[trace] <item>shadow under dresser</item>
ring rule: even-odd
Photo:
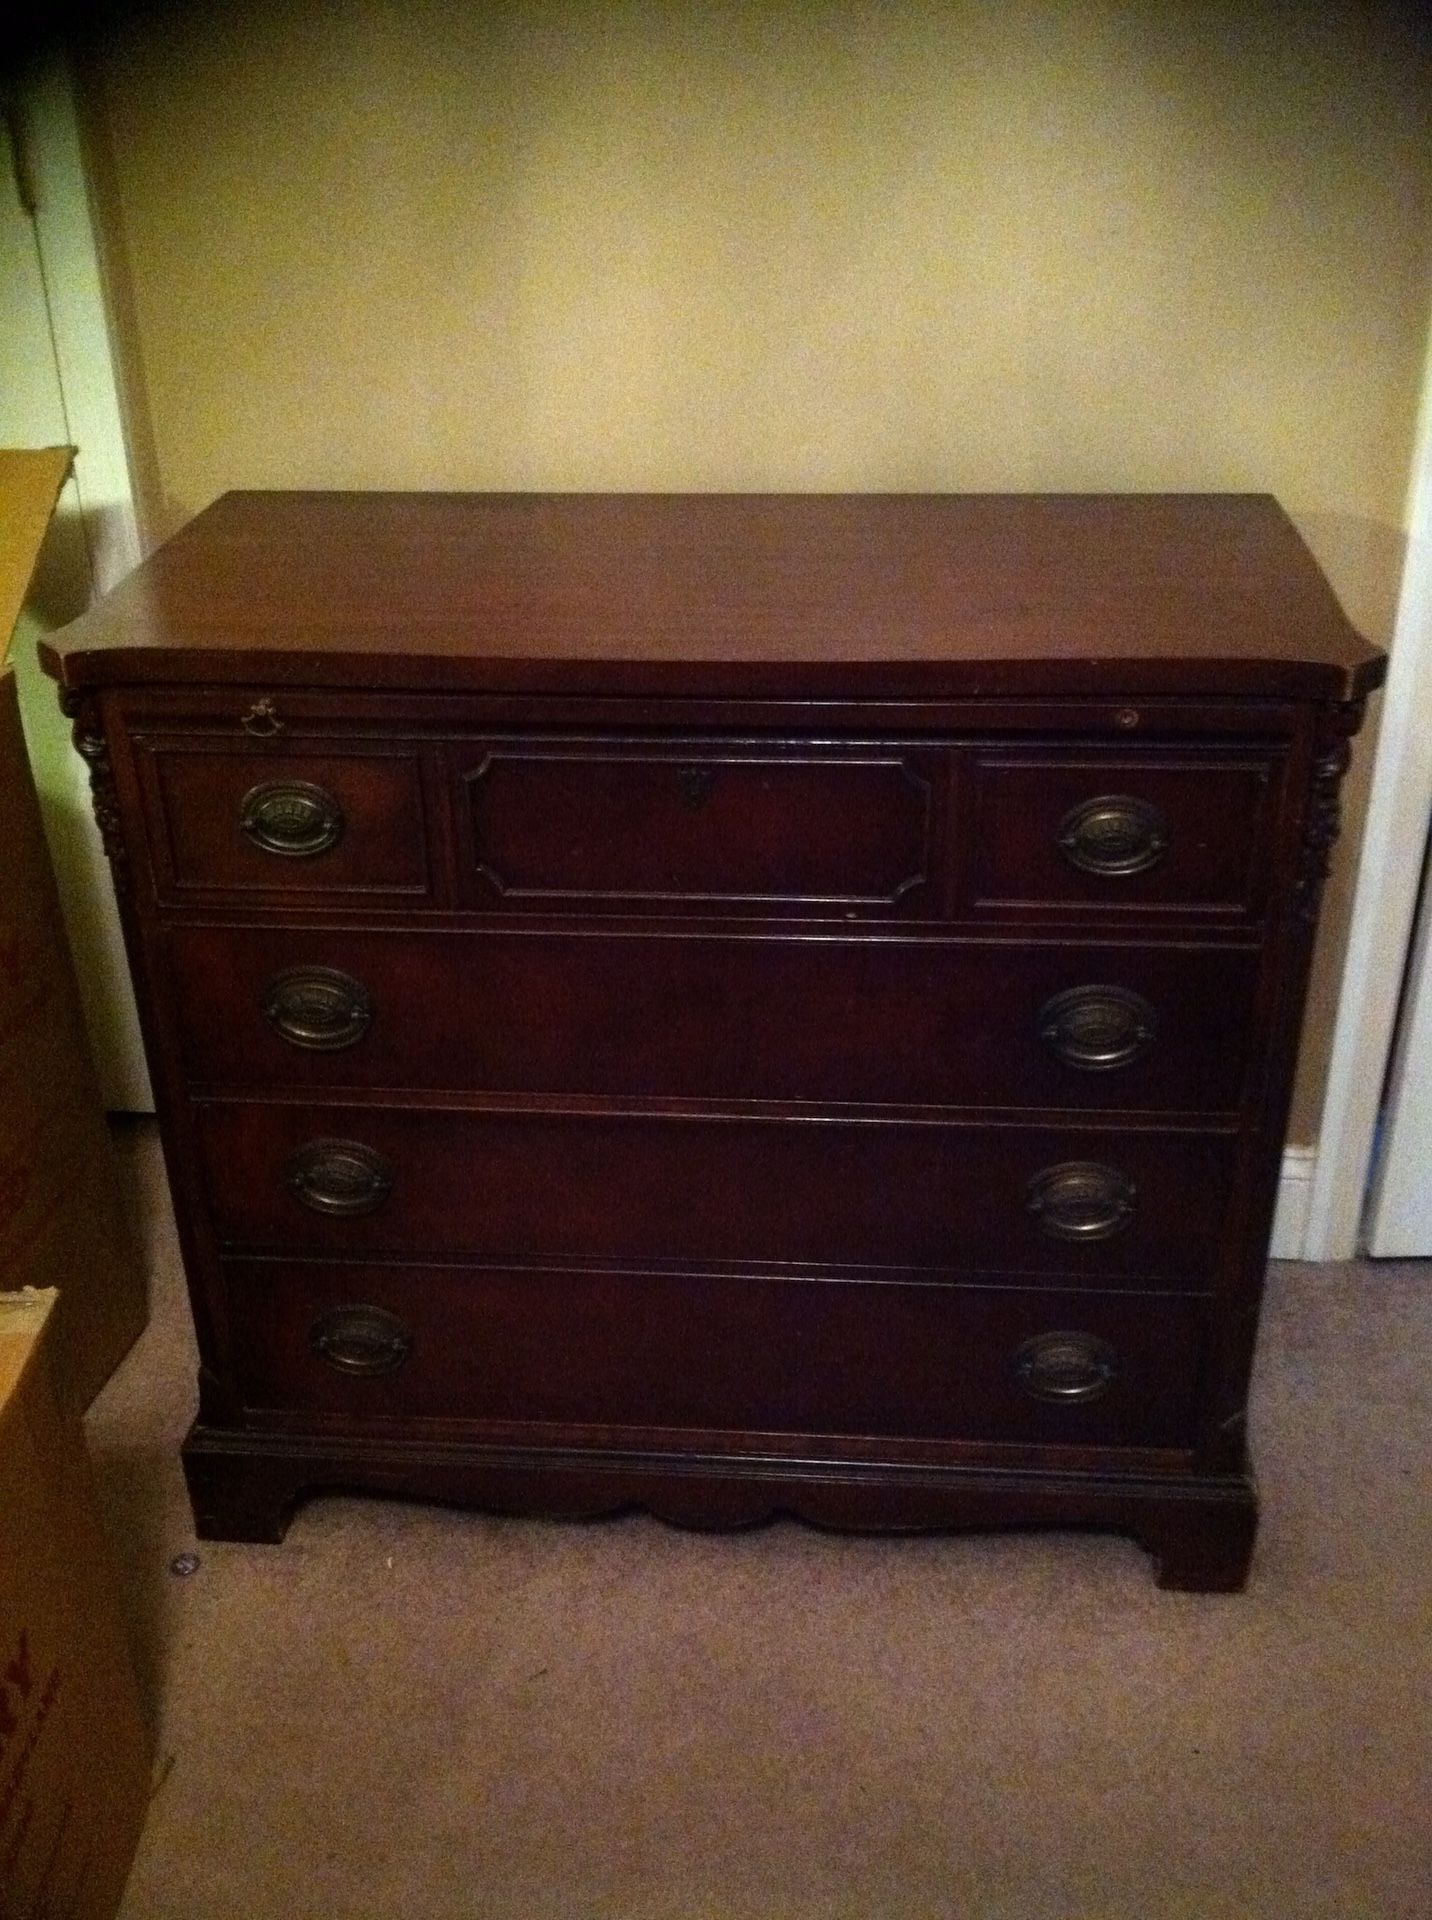
[[[687,1525],[736,1526],[784,1513],[839,1527],[1096,1526],[1128,1531],[1154,1553],[1165,1586],[1231,1590],[1245,1580],[1257,1517],[1244,1418],[1308,964],[1348,746],[1384,661],[1359,638],[1277,504],[1263,496],[498,496],[233,493],[219,500],[44,651],[90,768],[141,1010],[202,1354],[200,1412],[183,1453],[201,1535],[278,1540],[301,1493],[341,1487],[570,1517],[641,1507]]]

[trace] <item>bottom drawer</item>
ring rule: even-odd
[[[1183,1296],[936,1284],[555,1270],[364,1265],[251,1260],[226,1262],[238,1382],[245,1404],[255,1409],[366,1419],[438,1419],[620,1430],[651,1429],[1173,1447],[1191,1444],[1206,1315],[1203,1303]]]

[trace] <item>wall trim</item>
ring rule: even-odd
[[[1432,732],[1425,717],[1432,708],[1432,353],[1430,348],[1423,384],[1407,518],[1409,540],[1393,635],[1351,923],[1318,1141],[1319,1147],[1305,1231],[1307,1258],[1345,1261],[1356,1254],[1374,1146],[1384,1074],[1393,1042],[1432,809]]]
[[[1312,1257],[1307,1249],[1307,1230],[1310,1205],[1318,1155],[1316,1148],[1307,1146],[1288,1146],[1283,1153],[1270,1248],[1270,1258],[1281,1260],[1303,1260]]]
[[[27,132],[37,189],[34,223],[67,426],[76,451],[73,473],[96,596],[116,586],[142,560],[129,459],[120,404],[118,378],[83,146],[69,65],[62,53],[49,53],[29,73],[25,99]]]
[[[72,477],[57,516],[77,511],[95,594],[115,586],[142,558],[103,276],[71,73],[65,54],[51,49],[24,71],[21,105],[35,188],[35,235],[68,439],[77,447]],[[52,688],[33,669],[22,688],[23,712],[61,904],[76,964],[82,1005],[104,1103],[113,1111],[152,1111],[153,1105],[109,870],[91,811],[88,770],[71,746]]]

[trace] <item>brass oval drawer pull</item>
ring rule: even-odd
[[[1032,1178],[1026,1192],[1026,1208],[1044,1233],[1054,1238],[1074,1242],[1091,1242],[1109,1238],[1126,1228],[1133,1216],[1136,1190],[1128,1176],[1116,1168],[1098,1162],[1070,1161],[1045,1168]]]
[[[316,1139],[299,1148],[285,1167],[284,1181],[300,1203],[317,1213],[337,1217],[356,1217],[375,1211],[388,1196],[394,1183],[393,1170],[378,1151],[356,1140]]]
[[[1062,991],[1045,1002],[1038,1013],[1038,1034],[1054,1055],[1065,1064],[1084,1070],[1108,1070],[1127,1066],[1140,1057],[1154,1041],[1158,1021],[1151,1003],[1135,991],[1116,985],[1090,984]]]
[[[1102,1338],[1083,1332],[1048,1332],[1025,1341],[1014,1357],[1014,1373],[1021,1387],[1034,1398],[1065,1404],[1093,1401],[1107,1392],[1119,1373],[1117,1351]]]
[[[370,1377],[390,1373],[401,1367],[410,1356],[414,1338],[403,1322],[387,1310],[371,1305],[356,1304],[337,1307],[324,1314],[310,1329],[310,1346],[331,1367],[345,1375]]]
[[[370,995],[360,981],[338,969],[318,965],[289,968],[273,977],[265,988],[261,1004],[263,1013],[280,1037],[294,1046],[314,1050],[340,1050],[355,1045],[366,1033],[373,1017]]]
[[[1168,825],[1159,809],[1143,799],[1126,795],[1102,795],[1081,803],[1065,815],[1058,828],[1057,843],[1065,859],[1076,868],[1102,876],[1127,877],[1150,869],[1164,857],[1169,843]]]
[[[240,803],[240,828],[252,842],[266,852],[291,857],[314,857],[331,849],[341,838],[346,821],[337,799],[324,788],[311,782],[291,780],[264,782],[252,787]]]

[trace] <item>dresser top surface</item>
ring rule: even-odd
[[[1291,523],[1270,495],[616,495],[233,492],[217,500],[88,613],[41,647],[48,669],[71,688],[198,682],[715,697],[952,697],[1125,694],[1345,698],[1378,683],[1385,661],[1354,629]]]

